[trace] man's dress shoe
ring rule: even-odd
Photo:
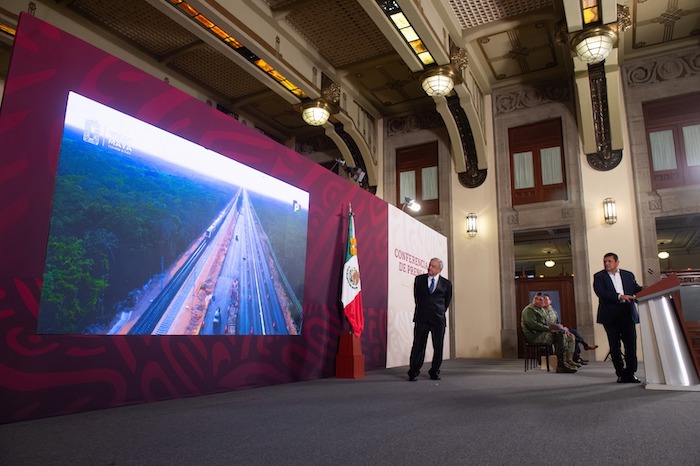
[[[441,378],[439,374],[431,374],[430,377],[431,380],[441,380]]]
[[[408,379],[409,381],[413,382],[417,381],[417,376],[413,375],[410,375]]]
[[[618,377],[617,382],[620,383],[641,383],[641,380],[636,377],[635,375],[630,375],[632,376],[622,376]]]

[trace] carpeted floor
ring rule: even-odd
[[[430,381],[426,369],[417,382],[407,382],[405,367],[370,372],[362,379],[326,379],[23,422],[0,425],[0,465],[440,465],[700,465],[700,392],[646,390],[639,384],[617,384],[611,362],[590,363],[575,374],[557,374],[535,369],[523,373],[523,360],[454,360],[444,362],[441,381]]]

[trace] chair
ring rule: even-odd
[[[543,355],[545,356],[546,360],[547,371],[550,372],[549,356],[552,354],[551,345],[546,343],[529,343],[525,342],[524,367],[525,372],[540,365],[540,360]]]
[[[606,362],[609,358],[612,362],[611,353],[609,350],[603,361],[604,362]],[[623,359],[626,357],[625,352],[626,351],[621,351]]]

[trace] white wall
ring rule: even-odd
[[[500,288],[502,280],[511,280],[515,277],[502,277],[499,268],[498,225],[496,186],[497,181],[490,98],[484,103],[487,110],[485,118],[486,122],[488,173],[485,182],[477,188],[466,188],[460,184],[456,174],[451,177],[452,202],[451,206],[454,283],[454,302],[453,306],[454,318],[455,354],[459,358],[498,358],[502,357],[501,332],[501,311]],[[474,237],[469,237],[466,233],[466,216],[471,212],[477,214],[478,234]]]

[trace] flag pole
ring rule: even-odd
[[[348,202],[348,226],[352,220],[353,221],[354,221],[354,217],[355,215],[352,209],[352,205],[351,202]],[[344,322],[348,324],[349,328],[350,329],[344,332],[344,333],[348,333],[354,335],[353,327],[350,323],[348,317],[345,315],[344,308],[343,311]],[[348,238],[348,241],[350,241],[350,238]],[[347,247],[350,247],[349,243]],[[345,325],[343,325],[343,328],[345,328]]]
[[[355,235],[354,214],[350,201],[348,207],[348,236],[345,251],[345,261],[342,276],[341,300],[343,307],[343,313],[351,328],[351,332],[341,332],[336,362],[336,378],[357,378],[364,377],[364,358],[360,340],[360,336],[364,326],[364,322],[359,265],[357,254],[357,240]]]

